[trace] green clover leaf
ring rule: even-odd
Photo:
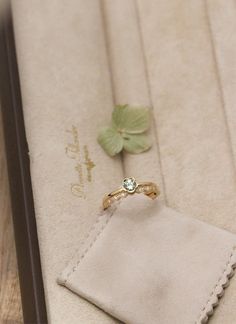
[[[125,151],[132,153],[141,153],[149,149],[151,145],[150,141],[147,135],[143,134],[132,135],[130,134],[131,135],[126,135],[123,139],[123,147]]]
[[[150,120],[149,108],[139,107],[130,107],[127,105],[123,105],[125,106],[116,106],[113,112],[112,117],[112,123],[115,128],[119,131],[123,131],[129,134],[139,134],[144,132],[149,128]]]
[[[108,155],[113,156],[121,152],[123,148],[123,142],[122,138],[118,132],[114,128],[110,127],[106,127],[101,130],[98,137],[98,141],[100,145],[101,145]]]
[[[150,114],[148,108],[140,107],[131,107],[127,105],[117,105],[114,109],[112,116],[112,124],[110,127],[106,127],[101,130],[98,136],[98,141],[99,143],[108,155],[113,156],[119,153],[124,149],[126,151],[130,153],[140,153],[148,150],[151,146],[150,140],[146,134],[143,133],[148,130],[150,123]]]

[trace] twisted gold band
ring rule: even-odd
[[[112,205],[112,203],[126,197],[131,194],[138,193],[142,193],[149,197],[149,198],[153,199],[157,198],[160,193],[160,191],[158,187],[155,183],[149,182],[147,182],[137,183],[135,179],[133,178],[125,178],[123,181],[122,187],[110,193],[104,197],[103,202],[103,208],[104,210],[108,208]]]

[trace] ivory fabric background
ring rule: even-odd
[[[51,323],[112,323],[116,321],[92,305],[57,285],[56,278],[75,252],[92,224],[104,193],[117,187],[124,175],[134,176],[140,180],[152,180],[159,183],[162,191],[162,199],[169,206],[179,211],[236,233],[236,163],[235,105],[236,81],[236,56],[235,29],[236,3],[232,0],[176,0],[172,1],[156,0],[93,0],[47,1],[13,0],[12,4],[26,127],[30,158],[41,258],[49,318]],[[153,111],[153,124],[150,132],[154,143],[151,150],[136,157],[125,153],[122,158],[108,158],[97,144],[96,139],[99,127],[109,122],[114,103],[144,104],[150,106]],[[73,161],[65,153],[72,125],[78,130],[81,147],[87,145],[95,166],[92,171],[92,182],[85,183],[86,200],[71,194],[70,185],[76,177]],[[212,320],[216,323],[232,324],[236,318],[236,281],[234,277]]]

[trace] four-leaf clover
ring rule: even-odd
[[[131,107],[127,105],[117,105],[114,109],[112,116],[112,122],[111,126],[102,128],[98,136],[98,141],[108,155],[113,156],[121,152],[123,149],[128,152],[133,153],[140,153],[149,149],[151,145],[148,136],[143,133],[148,130],[150,122],[150,114],[148,108],[140,107]]]

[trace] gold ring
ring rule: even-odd
[[[142,193],[151,198],[151,199],[155,199],[160,193],[160,191],[158,187],[155,183],[150,182],[146,182],[138,183],[137,182],[134,178],[130,177],[124,179],[121,187],[105,196],[103,200],[103,209],[105,210],[111,206],[113,202],[120,200],[122,198],[124,198],[131,194],[138,193]]]

